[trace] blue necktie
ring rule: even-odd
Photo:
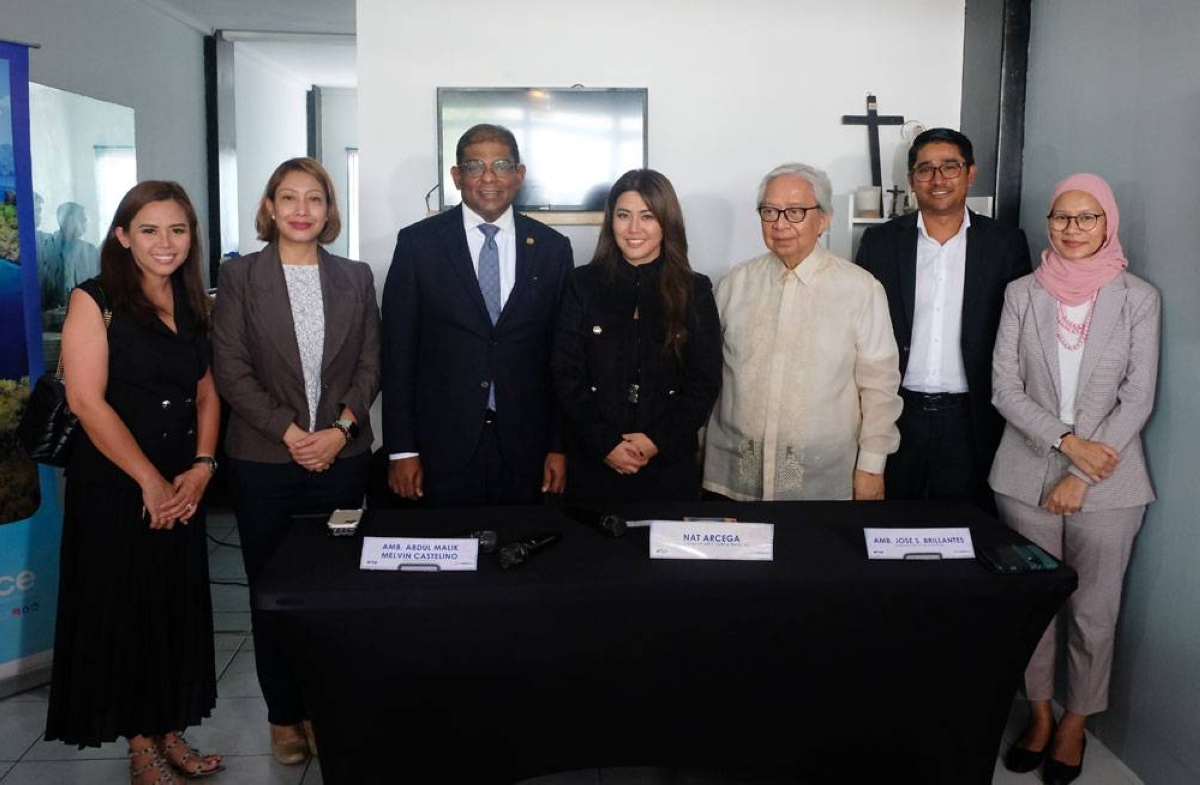
[[[501,309],[501,299],[498,246],[494,238],[500,227],[485,223],[477,227],[484,234],[486,239],[479,256],[478,277],[480,288],[493,325],[497,322]],[[494,381],[489,385],[488,408],[494,411],[496,407],[494,385]]]
[[[479,256],[478,273],[479,285],[489,314],[493,325],[497,322],[501,309],[501,294],[498,246],[495,240],[495,236],[500,229],[495,225],[484,223],[477,227],[485,235],[486,239]]]

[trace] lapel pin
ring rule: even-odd
[[[525,244],[529,246],[533,246],[535,243],[535,239],[532,237],[526,237],[525,242]]]

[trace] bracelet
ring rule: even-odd
[[[338,429],[344,437],[347,444],[351,443],[357,438],[359,429],[356,421],[348,419],[340,419],[333,422],[331,426]]]

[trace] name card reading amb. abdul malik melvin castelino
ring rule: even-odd
[[[398,538],[364,537],[359,569],[370,570],[428,571],[475,571],[477,567],[479,543],[478,538]]]
[[[869,559],[965,559],[976,558],[969,527],[953,528],[863,528]]]
[[[746,560],[773,561],[773,523],[726,523],[687,521],[655,520],[650,522],[651,527],[649,545],[651,558],[662,559]]]

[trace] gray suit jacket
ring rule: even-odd
[[[270,463],[286,463],[292,459],[281,438],[291,422],[307,428],[309,415],[301,362],[286,284],[276,246],[270,244],[261,251],[228,262],[221,268],[213,318],[213,369],[218,390],[231,408],[225,443],[226,454],[237,459]],[[321,250],[319,262],[325,329],[321,376],[322,392],[315,418],[316,429],[329,426],[347,406],[354,414],[360,426],[360,436],[341,453],[346,457],[370,450],[373,438],[368,411],[378,392],[380,379],[380,319],[372,272],[367,264],[333,256]]]
[[[1144,505],[1155,498],[1146,468],[1140,434],[1152,410],[1156,386],[1159,346],[1160,296],[1156,287],[1125,271],[1099,291],[1082,359],[1076,399],[1074,429],[1064,424],[1059,418],[1060,378],[1056,333],[1057,313],[1055,298],[1030,274],[1008,285],[993,357],[993,404],[1008,422],[988,480],[993,490],[1036,506],[1069,469],[1087,481],[1052,445],[1066,431],[1113,446],[1120,454],[1120,463],[1112,475],[1088,488],[1082,510],[1091,511]]]

